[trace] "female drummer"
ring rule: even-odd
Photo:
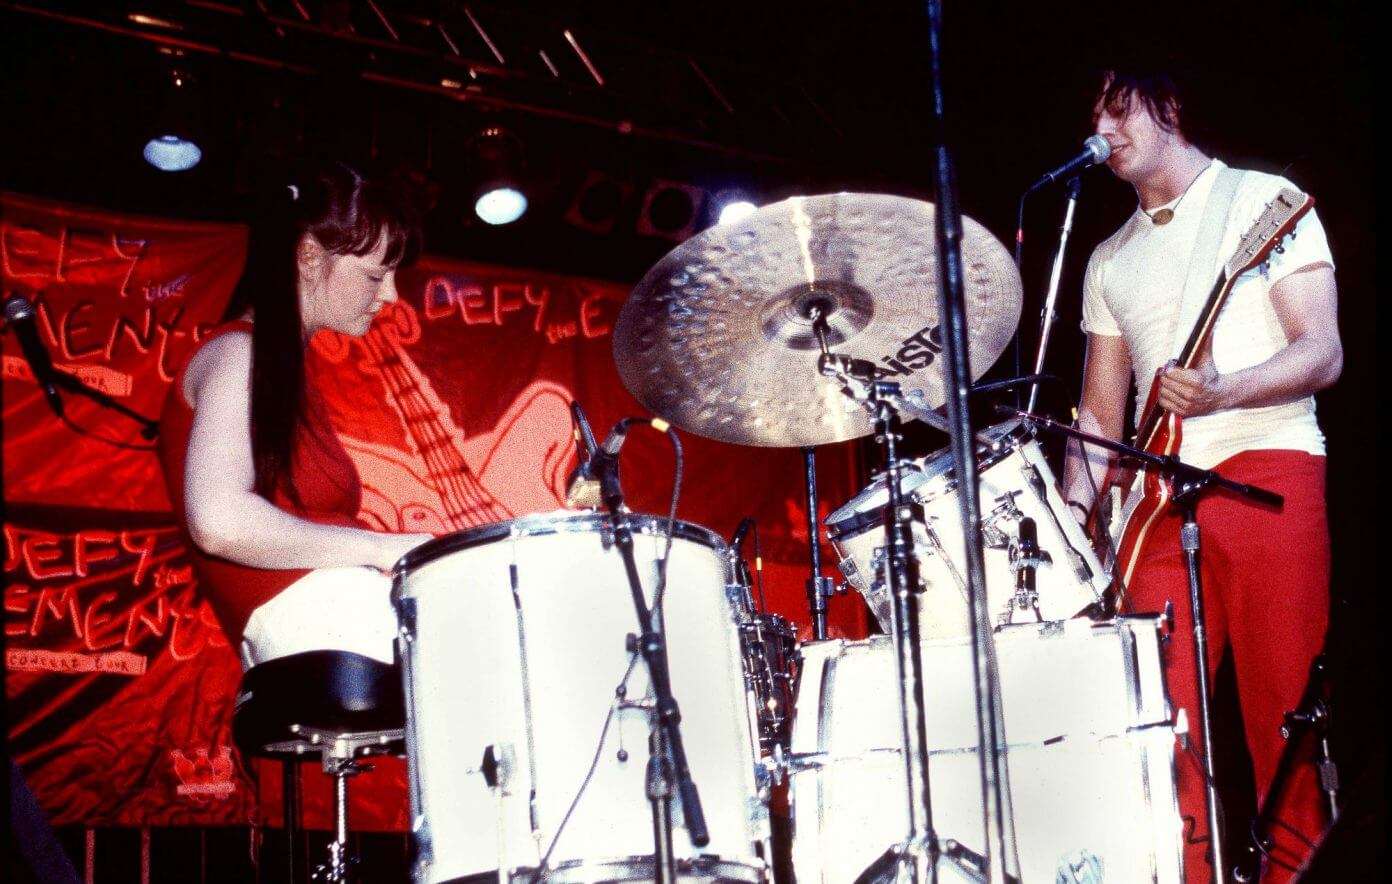
[[[398,558],[430,535],[376,533],[355,525],[361,490],[356,471],[330,426],[322,397],[305,375],[305,351],[313,335],[326,329],[353,336],[365,335],[377,311],[398,298],[394,272],[418,250],[418,235],[405,201],[394,189],[339,162],[300,176],[276,192],[263,218],[252,226],[245,268],[221,326],[200,344],[176,376],[162,414],[161,459],[173,506],[180,520],[202,588],[246,668],[271,659],[311,650],[344,650],[392,663],[396,627],[386,572]]]

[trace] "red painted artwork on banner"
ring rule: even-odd
[[[277,824],[279,776],[273,766],[253,777],[230,744],[230,709],[240,669],[198,588],[168,506],[157,460],[133,422],[68,395],[66,414],[85,436],[60,423],[48,410],[11,334],[0,335],[4,372],[5,593],[6,675],[11,748],[43,805],[59,825]],[[381,530],[449,533],[563,506],[565,476],[575,462],[568,403],[579,399],[600,434],[621,417],[644,414],[617,378],[610,333],[627,286],[427,256],[397,280],[402,296],[361,340],[321,333],[314,341],[309,368],[363,482],[362,523]],[[218,319],[239,273],[246,237],[239,227],[139,218],[4,194],[0,241],[4,293],[32,298],[38,312],[37,331],[56,363],[143,414],[156,415],[178,362]],[[806,629],[807,532],[798,451],[732,447],[686,435],[679,517],[727,536],[744,515],[759,519],[769,608]],[[624,451],[624,485],[635,512],[666,513],[676,462],[664,436],[636,431]],[[353,826],[361,830],[405,828],[404,764],[389,759],[354,783]],[[823,500],[839,505],[855,491],[849,449],[840,445],[821,450]],[[867,629],[864,608],[854,595],[832,601],[833,633],[857,638]],[[305,776],[307,820],[325,826],[331,805],[323,777]]]

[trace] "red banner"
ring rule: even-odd
[[[274,819],[279,777],[265,776],[259,803],[229,741],[230,715],[239,669],[198,589],[172,520],[154,452],[111,445],[146,446],[134,422],[71,395],[64,396],[74,431],[49,413],[11,334],[3,339],[6,666],[10,745],[44,806],[58,824],[111,825],[225,824]],[[568,402],[579,399],[600,434],[619,418],[643,413],[617,379],[610,332],[628,288],[610,283],[428,257],[399,278],[401,297],[363,339],[317,336],[309,365],[364,482],[363,522],[381,529],[446,533],[562,506],[564,477],[574,461]],[[0,241],[4,290],[34,299],[39,336],[58,364],[140,413],[156,416],[178,361],[219,317],[239,272],[246,237],[239,227],[143,219],[4,194]],[[770,608],[806,628],[806,541],[800,457],[796,451],[738,448],[684,434],[685,460],[679,517],[727,535],[745,514],[759,518]],[[624,484],[634,511],[666,513],[676,461],[662,435],[636,431],[624,452]],[[405,826],[402,766],[390,763],[355,782],[354,827],[368,829]],[[822,496],[838,504],[854,491],[849,451],[843,446],[822,452]],[[867,622],[859,599],[842,597],[831,604],[835,633],[862,636]],[[309,822],[325,824],[328,794],[310,775]]]

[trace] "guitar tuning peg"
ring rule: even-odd
[[[1275,252],[1279,254],[1284,254],[1285,248],[1283,244],[1277,244],[1274,249]]]

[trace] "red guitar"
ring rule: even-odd
[[[1238,248],[1221,272],[1176,363],[1182,368],[1193,369],[1201,362],[1210,340],[1212,330],[1238,276],[1262,264],[1273,250],[1282,250],[1281,243],[1302,216],[1314,206],[1313,197],[1291,189],[1283,189],[1242,237]],[[1143,469],[1138,477],[1136,466],[1111,471],[1098,509],[1098,524],[1108,529],[1114,540],[1118,578],[1124,585],[1129,584],[1150,533],[1173,498],[1174,488],[1153,468]],[[1134,444],[1152,454],[1168,456],[1178,453],[1182,441],[1181,418],[1156,406],[1163,367],[1153,379]],[[1122,492],[1128,495],[1120,507],[1110,506]]]

